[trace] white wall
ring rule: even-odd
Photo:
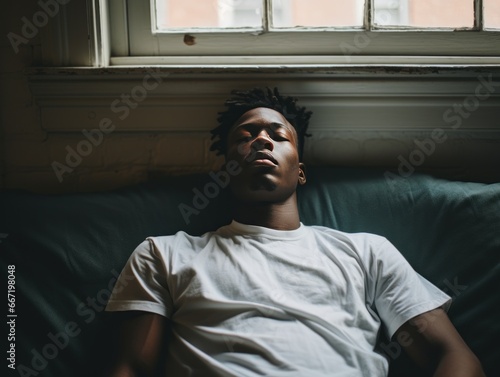
[[[500,180],[500,70],[491,68],[469,70],[439,69],[333,69],[313,72],[274,70],[263,72],[254,70],[194,71],[179,69],[164,69],[158,74],[160,85],[153,87],[154,80],[144,81],[151,72],[144,69],[78,69],[36,68],[49,64],[41,48],[41,36],[36,35],[16,54],[7,38],[2,38],[0,67],[2,100],[1,105],[1,187],[53,193],[110,189],[147,180],[150,173],[174,174],[215,169],[221,163],[209,150],[209,130],[215,126],[215,116],[231,89],[266,85],[279,87],[281,91],[300,98],[300,103],[314,111],[310,130],[313,135],[306,146],[306,163],[378,167],[398,169],[404,159],[413,167],[445,174],[450,172],[466,179]],[[38,9],[37,3],[9,2],[10,10],[2,13],[2,35],[21,32],[22,17],[32,17]],[[109,117],[113,131],[98,136],[94,131],[94,145],[89,144],[83,132],[98,129],[100,122]],[[132,94],[146,95],[125,115],[122,95]],[[432,134],[447,139],[421,153]],[[76,160],[68,157],[69,149],[78,150],[85,154]],[[59,166],[59,178],[54,170],[54,162],[66,165],[66,172]],[[44,50],[54,48],[45,42]]]

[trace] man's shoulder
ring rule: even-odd
[[[214,232],[210,232],[200,235],[196,235],[190,234],[184,231],[177,231],[176,233],[168,235],[150,236],[141,244],[149,248],[154,252],[158,252],[161,254],[169,253],[173,250],[195,250],[200,248],[207,243],[211,233]]]
[[[309,228],[314,232],[314,236],[318,245],[320,245],[324,253],[329,254],[333,254],[337,257],[344,256],[351,261],[355,260],[366,269],[371,265],[379,261],[386,260],[390,255],[386,252],[394,249],[391,243],[384,236],[368,232],[349,232],[322,226],[310,226]]]
[[[163,243],[173,243],[186,241],[189,242],[198,242],[203,241],[209,239],[212,235],[216,233],[215,231],[211,231],[200,234],[191,234],[183,230],[181,230],[169,235],[150,236],[146,238],[151,242],[158,243],[158,244]]]
[[[341,240],[349,241],[357,243],[362,242],[366,242],[378,244],[387,240],[384,236],[378,234],[367,232],[349,232],[345,231],[320,225],[305,225],[305,227],[311,230],[315,235],[319,236],[332,237]]]

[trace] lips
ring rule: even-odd
[[[246,159],[247,162],[255,164],[259,164],[271,166],[275,166],[279,164],[278,163],[277,160],[273,157],[271,153],[266,152],[262,151],[260,151],[256,152],[247,158]]]

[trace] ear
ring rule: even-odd
[[[306,182],[306,167],[304,163],[299,163],[299,173],[298,184],[301,185],[305,184]]]

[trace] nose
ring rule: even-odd
[[[251,145],[252,149],[257,150],[267,149],[271,152],[274,148],[274,145],[272,140],[267,131],[265,130],[261,130],[256,136],[254,140]]]

